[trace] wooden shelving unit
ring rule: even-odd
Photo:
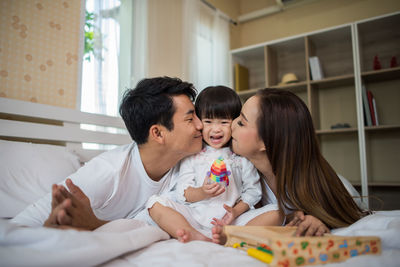
[[[253,95],[261,88],[270,87],[294,92],[306,103],[311,113],[323,155],[338,172],[356,185],[361,185],[362,195],[368,196],[368,188],[382,186],[400,188],[400,171],[398,167],[400,159],[400,66],[390,67],[390,59],[395,56],[400,65],[400,33],[397,28],[400,23],[400,12],[351,23],[340,26],[256,45],[231,51],[233,64],[240,64],[249,69],[249,90],[237,92],[244,101]],[[376,98],[379,126],[365,126],[362,99],[362,85],[371,91]],[[324,76],[321,80],[313,80],[310,69],[309,57],[318,56]],[[298,82],[287,84],[281,84],[282,78],[287,72],[297,75]],[[373,70],[373,60],[377,55],[383,67],[379,70]],[[331,129],[332,125],[348,123],[350,128]]]
[[[362,72],[361,75],[364,81],[367,82],[375,82],[393,80],[399,79],[400,75],[400,67],[397,67],[393,68],[377,70]]]
[[[380,125],[378,126],[371,126],[365,127],[365,130],[368,131],[372,131],[389,130],[400,130],[400,125]]]
[[[316,130],[316,132],[318,135],[325,134],[329,134],[346,133],[351,133],[351,132],[355,133],[359,130],[356,128],[342,128],[340,129],[323,130]]]
[[[321,88],[328,88],[337,87],[354,84],[354,75],[352,74],[346,74],[348,75],[344,75],[333,77],[325,78],[321,80],[314,80],[316,81],[311,80],[310,83],[312,85],[317,85]]]

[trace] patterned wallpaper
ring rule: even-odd
[[[0,97],[4,97],[64,107],[71,108],[76,108],[78,74],[78,67],[80,63],[78,59],[81,9],[81,0],[0,0]]]

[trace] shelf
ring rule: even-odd
[[[366,126],[365,129],[367,131],[372,131],[389,130],[398,130],[400,129],[400,125],[380,125],[378,126]]]
[[[242,91],[237,92],[237,94],[241,97],[250,97],[255,94],[261,89],[265,89],[263,88],[256,88],[254,89],[250,89]]]
[[[400,67],[396,67],[394,68],[384,69],[373,71],[362,72],[361,76],[365,82],[373,82],[386,81],[391,80],[400,79]]]
[[[307,90],[307,83],[306,81],[302,81],[300,82],[282,85],[271,86],[268,88],[281,89],[282,89],[294,92],[305,91]],[[237,94],[241,97],[249,97],[253,95],[258,91],[265,88],[265,87],[261,88],[257,88],[245,90],[237,92]]]
[[[232,53],[232,62],[245,66],[249,71],[249,90],[237,92],[243,101],[255,94],[262,88],[266,87],[290,91],[298,96],[307,106],[311,114],[322,155],[336,171],[349,179],[355,186],[362,187],[361,181],[366,181],[370,192],[390,192],[391,202],[397,203],[398,193],[400,189],[400,175],[398,170],[400,145],[400,90],[400,67],[389,68],[393,55],[399,59],[400,36],[398,32],[398,26],[400,22],[400,12],[396,12],[391,15],[352,23],[328,29],[262,44]],[[374,96],[380,126],[360,126],[364,111],[362,85]],[[320,80],[311,80],[311,71],[309,57],[318,57],[324,78]],[[280,85],[283,76],[288,73],[295,74],[299,82]],[[383,69],[373,71],[375,55],[379,58]],[[340,124],[350,124],[350,128],[331,129],[330,126]]]
[[[265,55],[266,63],[268,67],[266,67],[266,85],[269,87],[273,86],[277,86],[282,80],[285,74],[292,73],[296,75],[298,80],[303,81],[307,79],[306,71],[305,52],[305,42],[304,37],[297,38],[269,45],[266,46]]]
[[[330,31],[322,32],[308,36],[308,49],[309,57],[316,56],[318,57],[322,71],[325,77],[334,77],[354,73],[353,59],[352,40],[351,27],[347,25]]]
[[[350,85],[354,85],[354,75],[352,74],[347,74],[349,75],[344,75],[332,77],[325,78],[321,80],[314,80],[310,81],[310,84],[313,85],[318,85],[318,88],[322,88],[320,89],[327,88],[338,87]]]
[[[320,130],[316,130],[316,134],[335,134],[342,133],[357,132],[357,128],[341,128],[339,129],[332,129]],[[366,126],[365,129],[367,131],[375,131],[394,130],[400,130],[400,125],[382,125],[378,126]]]
[[[270,86],[270,88],[281,89],[292,91],[302,91],[307,90],[307,81],[302,81],[294,83],[293,83],[281,85]]]
[[[400,182],[368,182],[368,186],[371,187],[400,187]],[[361,183],[357,183],[353,182],[352,185],[356,187],[361,187]]]
[[[341,128],[339,129],[332,129],[320,130],[316,130],[316,134],[318,135],[325,134],[333,134],[348,133],[357,132],[357,128]]]
[[[248,81],[248,88],[258,88],[266,85],[265,76],[265,72],[264,51],[264,47],[259,47],[257,48],[248,50],[234,53],[232,53],[232,61],[234,65],[239,64],[248,70],[249,74]]]

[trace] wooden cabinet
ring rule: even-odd
[[[248,89],[237,92],[244,101],[261,88],[270,87],[290,90],[299,96],[307,105],[313,118],[322,153],[339,174],[343,175],[355,185],[361,187],[362,195],[366,196],[377,187],[382,191],[382,187],[388,187],[400,189],[400,154],[400,67],[391,67],[392,56],[400,63],[400,12],[309,33],[238,49],[231,51],[233,65],[240,65],[248,70],[248,80],[243,84],[248,84]],[[364,115],[362,90],[363,86],[374,95],[379,124],[378,126],[366,126]],[[319,80],[312,80],[309,57],[318,57],[323,74],[323,78]],[[284,74],[292,73],[296,75],[297,83],[281,84]],[[382,69],[374,70],[374,59],[376,55],[379,59]],[[337,128],[339,123],[348,127]],[[364,200],[368,205],[368,197]]]

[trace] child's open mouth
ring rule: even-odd
[[[210,139],[213,144],[218,144],[222,141],[223,137],[222,135],[217,135],[219,136],[210,136]]]

